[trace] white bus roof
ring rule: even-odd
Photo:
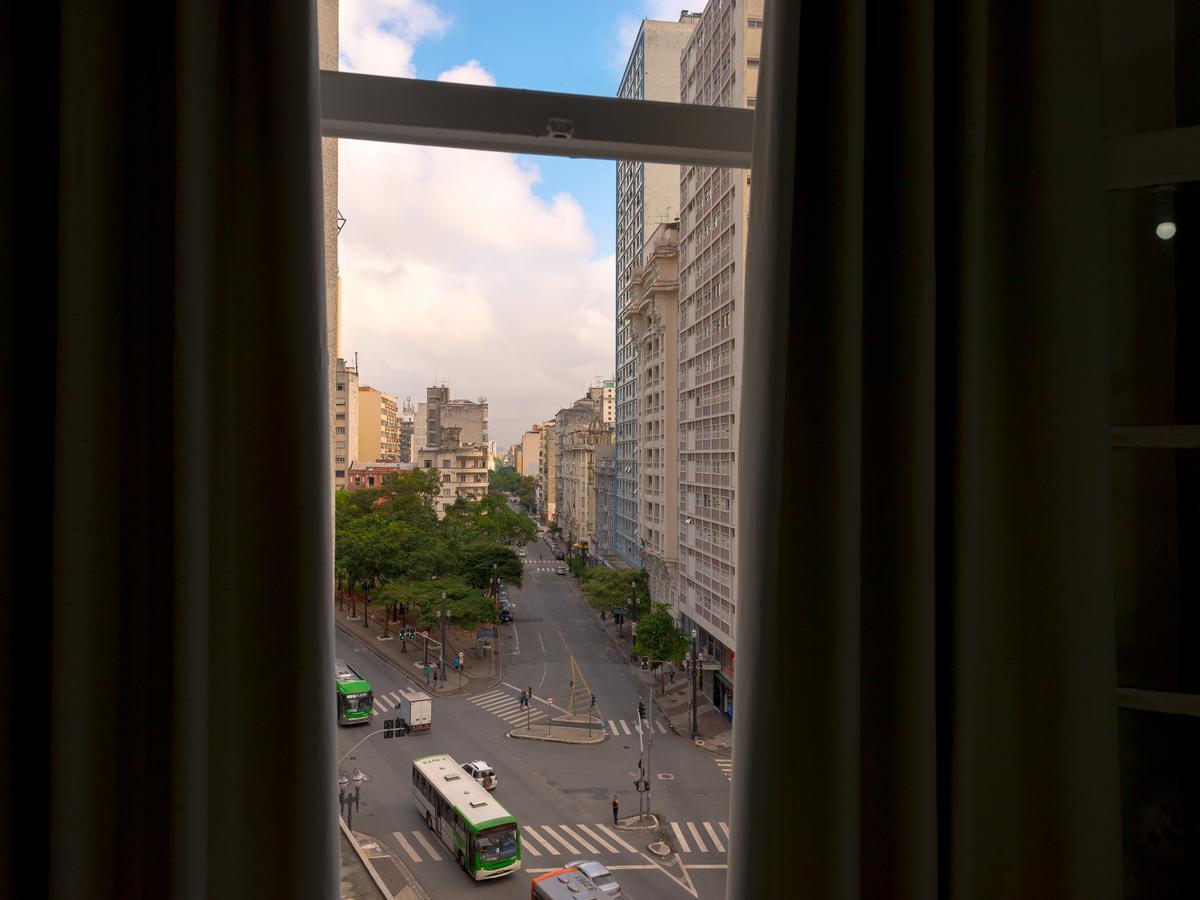
[[[359,681],[364,680],[355,670],[342,660],[335,660],[335,675],[336,679],[339,683],[343,683],[351,681]]]
[[[472,826],[477,827],[500,818],[512,818],[507,810],[486,790],[467,774],[453,758],[445,753],[413,759],[413,764],[446,800],[459,810],[462,815]]]

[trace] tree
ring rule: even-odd
[[[689,639],[683,630],[676,626],[668,606],[663,603],[653,603],[650,610],[639,620],[633,653],[638,656],[647,656],[653,661],[652,668],[658,670],[660,675],[660,685],[664,688],[661,666],[662,661],[680,662],[690,643]]]
[[[528,543],[537,538],[536,526],[525,516],[513,510],[501,495],[487,495],[474,502],[461,497],[448,509],[442,523],[442,529],[448,537],[460,543],[484,540],[503,545],[507,544]]]
[[[493,573],[493,564],[495,575],[510,584],[521,587],[524,568],[520,559],[512,549],[485,541],[477,541],[459,548],[459,564],[457,570],[473,587],[484,588],[489,587]]]
[[[514,467],[497,467],[489,476],[489,492],[506,493],[518,493],[521,477]]]

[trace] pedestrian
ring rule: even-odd
[[[675,674],[675,668],[673,664],[669,670],[669,683],[673,685],[673,681]]]
[[[612,797],[612,805],[613,823],[615,827],[618,823],[619,801],[618,797],[615,793]]]
[[[433,672],[433,685],[436,690],[438,681],[438,673],[439,675],[437,668]]]
[[[430,667],[427,662],[424,666],[424,675],[427,685],[430,681]]]

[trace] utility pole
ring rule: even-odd
[[[439,648],[439,658],[440,680],[444,687],[445,684],[445,658],[446,622],[446,591],[441,591],[441,607],[440,611],[441,627],[441,645]]]
[[[692,647],[690,664],[691,668],[689,673],[692,679],[691,690],[691,737],[694,742],[698,738],[697,715],[697,680],[699,669],[697,651],[697,642],[698,632],[694,626],[691,631]]]

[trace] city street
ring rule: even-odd
[[[434,698],[431,733],[390,740],[378,736],[365,741],[340,767],[349,774],[359,768],[366,776],[352,829],[376,837],[409,868],[432,898],[453,898],[475,888],[497,898],[528,898],[530,873],[548,870],[574,858],[596,859],[610,868],[628,897],[724,897],[730,780],[715,756],[655,722],[651,757],[652,805],[683,865],[665,865],[647,850],[648,832],[612,828],[610,796],[618,792],[622,818],[636,815],[639,738],[635,727],[640,684],[636,671],[605,636],[579,592],[574,577],[554,574],[553,557],[542,539],[527,545],[524,588],[509,588],[516,621],[502,628],[505,646],[502,682],[468,696]],[[418,816],[411,793],[411,759],[444,751],[461,763],[483,758],[493,766],[500,782],[494,794],[520,824],[524,853],[521,873],[473,886]],[[582,715],[592,692],[609,737],[600,744],[580,745],[511,738],[506,733],[527,720],[517,701],[520,691],[531,686],[536,699],[529,715],[535,725],[553,703],[556,716],[570,711],[572,655],[582,676],[577,711]],[[414,683],[360,641],[338,630],[335,651],[372,683],[379,708],[394,691]],[[381,724],[385,716],[377,712],[369,726],[338,728],[339,757]]]

